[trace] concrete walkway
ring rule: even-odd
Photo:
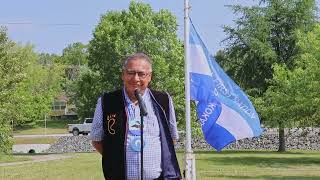
[[[73,155],[56,154],[49,154],[47,155],[35,155],[29,156],[33,159],[32,160],[16,162],[4,163],[0,163],[0,167],[3,166],[11,166],[24,164],[31,163],[40,162],[44,162],[53,160],[57,160],[69,158],[73,157]]]

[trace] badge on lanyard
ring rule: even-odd
[[[136,136],[140,136],[141,132],[140,131],[141,124],[139,120],[135,119],[133,120],[129,120],[129,133]],[[145,128],[145,123],[143,128],[144,130]]]
[[[132,150],[136,152],[140,152],[141,150],[141,137],[139,136],[134,136],[130,141],[130,146]],[[146,144],[145,139],[143,142],[143,148],[145,148]]]

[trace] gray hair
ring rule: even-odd
[[[129,56],[127,56],[123,63],[122,68],[122,70],[125,70],[129,61],[134,60],[140,59],[144,60],[150,64],[151,70],[152,72],[152,61],[149,56],[144,53],[140,52]]]

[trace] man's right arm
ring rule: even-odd
[[[95,111],[92,124],[92,129],[90,133],[90,139],[92,140],[92,144],[96,151],[102,154],[103,150],[103,138],[104,134],[103,125],[103,113],[102,111],[101,96],[98,100]]]

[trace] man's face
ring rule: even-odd
[[[141,93],[144,93],[145,89],[147,88],[149,83],[151,80],[151,66],[146,60],[142,59],[136,59],[128,61],[127,65],[125,69],[122,73],[122,78],[124,85],[126,91],[129,96],[130,97],[134,97],[134,91],[135,89],[139,89]]]

